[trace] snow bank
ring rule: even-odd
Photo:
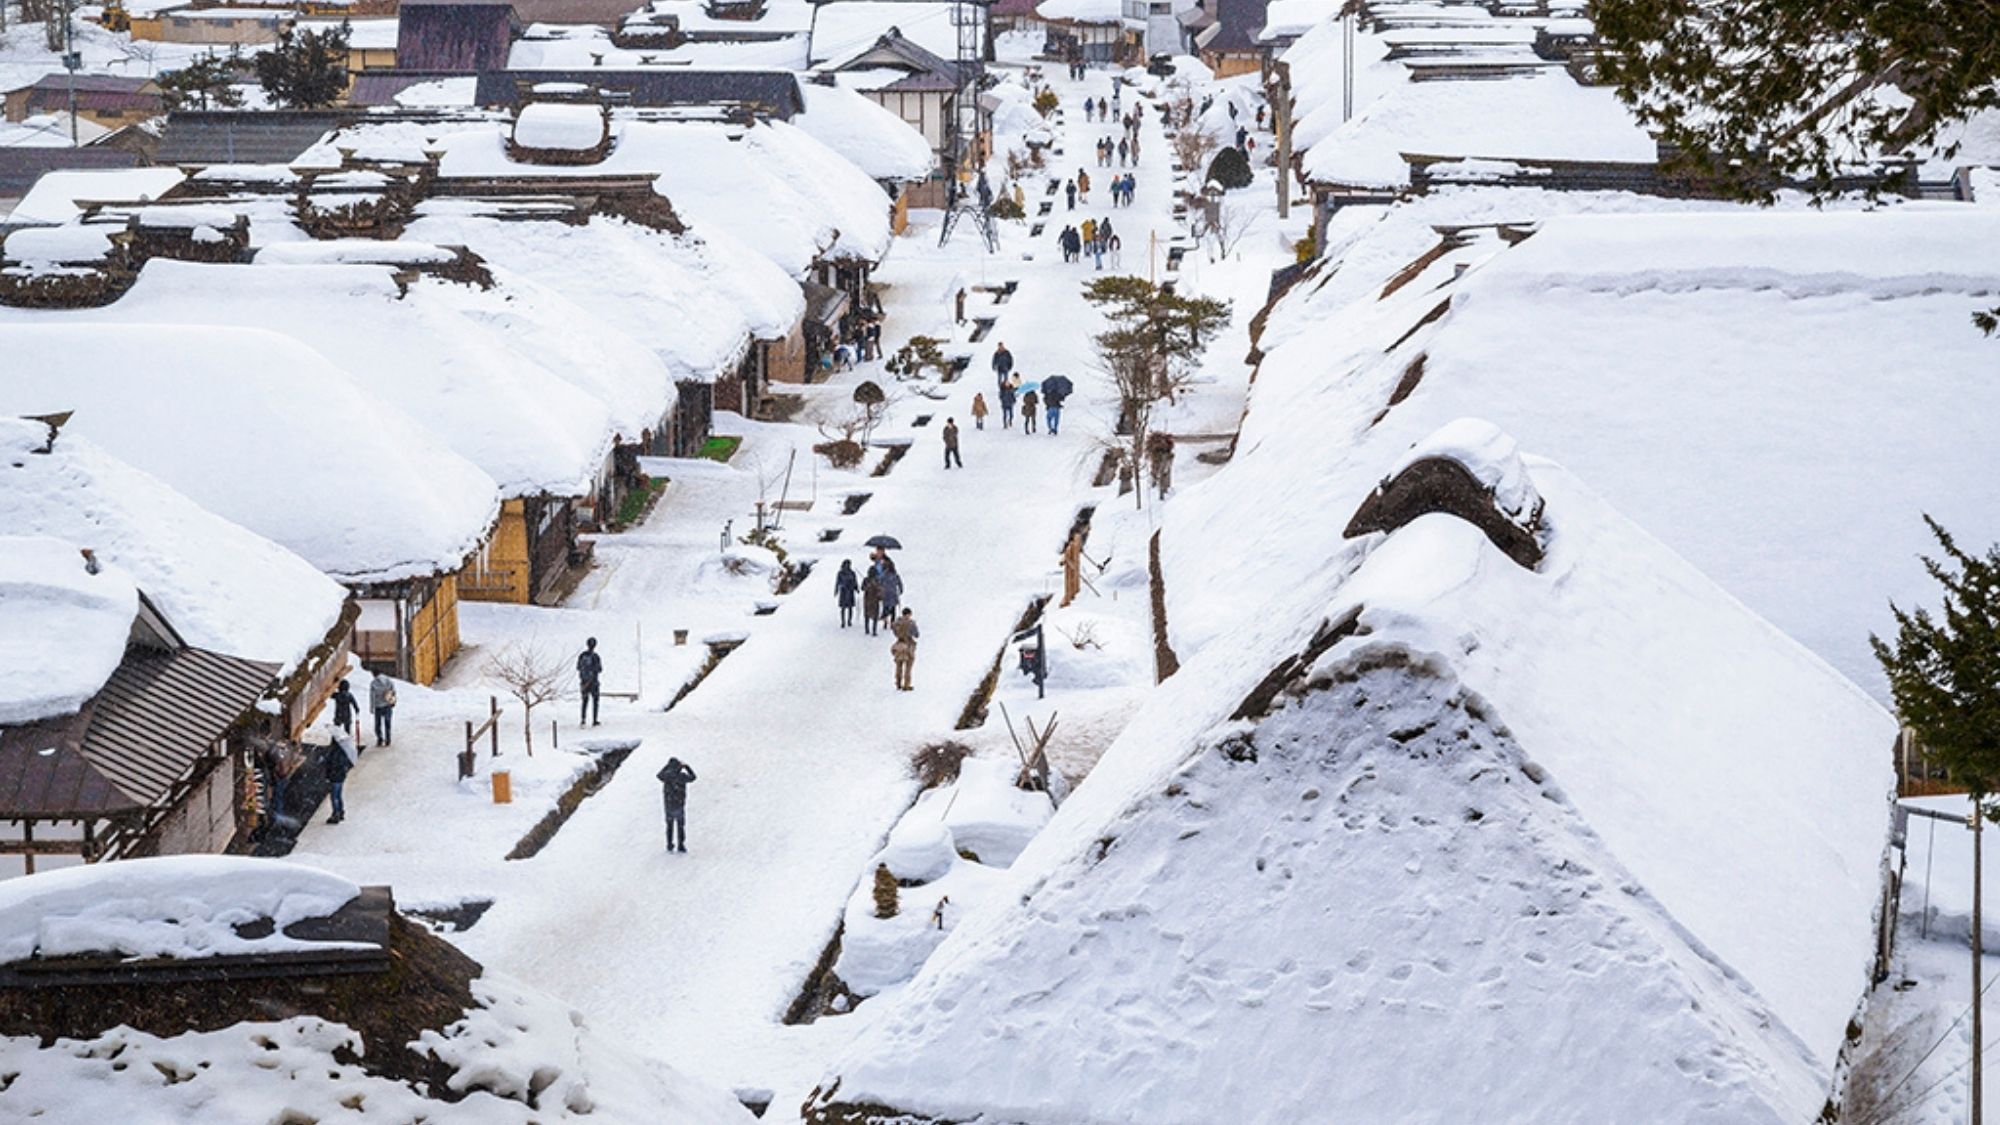
[[[117,568],[102,568],[92,575],[75,544],[44,536],[0,535],[0,725],[20,724],[77,712],[99,691],[121,663],[138,605],[138,591],[130,576]],[[52,648],[60,645],[61,659],[51,659]],[[0,916],[4,916],[4,891],[0,891]],[[10,531],[27,530],[9,522]]]
[[[1412,446],[1391,468],[1385,479],[1393,479],[1414,464],[1427,459],[1445,459],[1461,466],[1492,494],[1499,510],[1519,524],[1530,524],[1543,503],[1523,465],[1515,439],[1491,423],[1480,419],[1464,418],[1452,421]]]
[[[484,975],[471,984],[479,1004],[443,1033],[427,1032],[419,1045],[452,1069],[452,1087],[467,1092],[461,1100],[447,1101],[367,1067],[368,1047],[356,1030],[308,1015],[162,1037],[123,1026],[89,1040],[60,1040],[44,1049],[35,1037],[0,1038],[0,1069],[13,1077],[5,1099],[21,1116],[64,1121],[115,1121],[125,1125],[176,1125],[189,1121],[351,1121],[363,1125],[399,1125],[416,1120],[445,1125],[522,1125],[563,1120],[645,1125],[668,1121],[738,1125],[756,1120],[730,1096],[652,1060],[633,1055],[591,1031],[567,1007],[504,979]]]
[[[337,875],[280,861],[240,856],[187,855],[146,858],[66,868],[0,882],[0,963],[43,957],[113,954],[135,959],[203,957],[306,949],[318,944],[286,936],[284,928],[296,922],[332,914],[358,895],[361,888]],[[245,938],[235,927],[267,919],[276,927],[267,937]]]
[[[279,665],[288,674],[338,623],[346,591],[297,555],[203,508],[155,478],[117,460],[82,437],[62,435],[48,454],[34,453],[48,441],[46,425],[0,417],[0,525],[18,532],[52,536],[93,550],[100,560],[125,570],[191,645]]]
[[[108,324],[112,309],[57,313],[7,309],[0,317],[0,352],[13,362],[0,384],[0,413],[41,414],[75,410],[64,437],[83,437],[172,487],[206,509],[289,549],[342,582],[386,581],[455,570],[479,547],[497,515],[499,498],[491,478],[447,448],[405,415],[363,392],[347,374],[293,339],[264,330],[150,323]],[[205,312],[256,318],[254,305],[199,302],[198,291],[186,295]],[[359,335],[351,322],[324,329]]]
[[[96,263],[109,259],[113,250],[112,236],[123,228],[101,224],[92,225],[70,224],[60,226],[30,227],[16,230],[6,236],[0,256],[9,262],[35,267]]]

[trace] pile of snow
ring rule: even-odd
[[[275,265],[351,264],[417,266],[449,264],[455,256],[452,250],[417,240],[387,240],[359,238],[277,243],[260,249],[254,259],[258,264]]]
[[[966,758],[955,781],[926,791],[893,828],[883,849],[872,859],[847,904],[835,974],[857,998],[874,997],[908,982],[950,932],[977,907],[989,901],[1006,884],[1002,872],[1048,820],[1052,809],[1046,794],[1021,791],[1013,785],[1014,768],[1003,761]],[[876,865],[885,865],[900,884],[897,914],[885,919],[877,916],[874,886]]]
[[[1339,541],[1339,498],[1355,499],[1395,454],[1257,542],[1291,561],[1293,580],[1266,588],[1259,608],[1191,653],[1016,864],[1012,892],[951,936],[828,1073],[820,1108],[873,1104],[944,1120],[984,1116],[1018,1122],[1295,1120],[1798,1121],[1819,1112],[1848,1023],[1868,986],[1888,826],[1890,716],[1548,461],[1521,458],[1553,529],[1547,558],[1532,572],[1508,560],[1471,524],[1431,513],[1390,534]],[[1205,484],[1259,519],[1259,492],[1280,472],[1321,481],[1339,452],[1314,416],[1292,416],[1289,446],[1247,451]],[[1581,1040],[1594,1044],[1587,1072],[1527,1064]],[[1207,550],[1214,578],[1231,575],[1235,552]],[[1191,554],[1167,583],[1198,581]],[[1269,1043],[1318,1043],[1319,1050],[1271,1052]],[[1116,973],[1076,973],[1080,963],[1121,966]]]
[[[102,567],[93,575],[76,545],[47,536],[0,535],[0,725],[19,724],[78,712],[99,691],[121,663],[138,605],[138,591],[130,576],[116,568]],[[0,890],[0,958],[5,954],[7,915],[4,890]],[[52,658],[51,645],[60,645],[60,658]],[[9,531],[27,530],[9,522]]]
[[[1123,5],[1121,0],[1042,0],[1035,10],[1037,16],[1042,20],[1091,24],[1120,24],[1123,20]]]
[[[101,263],[111,257],[114,249],[113,235],[123,232],[121,227],[103,224],[68,224],[18,229],[7,235],[0,245],[0,259],[32,269]]]
[[[531,148],[582,152],[595,148],[606,139],[608,123],[599,106],[576,103],[537,102],[522,107],[513,126],[512,139],[518,145]]]
[[[360,888],[338,875],[289,863],[243,856],[189,855],[146,858],[66,868],[0,882],[0,962],[85,955],[113,955],[133,959],[184,959],[329,947],[285,935],[285,927],[303,920],[328,916],[358,896]],[[275,926],[267,936],[246,939],[236,927],[269,919]]]
[[[103,562],[127,571],[188,644],[280,666],[285,676],[336,626],[346,594],[341,587],[295,554],[203,508],[159,480],[112,457],[83,437],[62,434],[47,453],[34,452],[48,443],[46,425],[0,417],[0,526],[16,532],[52,536],[89,549]],[[32,638],[45,649],[51,633]]]
[[[1447,460],[1462,467],[1491,494],[1498,510],[1516,524],[1530,529],[1543,504],[1521,459],[1517,441],[1489,421],[1461,417],[1414,444],[1391,468],[1384,480],[1393,480],[1417,462],[1432,459]]]
[[[456,570],[484,540],[498,513],[499,497],[492,478],[448,449],[408,416],[359,389],[349,375],[292,338],[253,329],[148,323],[113,325],[104,314],[126,308],[123,301],[110,309],[60,313],[8,310],[0,322],[0,353],[10,358],[8,378],[0,383],[0,414],[37,415],[75,410],[63,436],[82,437],[163,482],[215,514],[281,544],[333,578],[349,583],[387,581]],[[207,303],[198,288],[185,296],[202,313],[257,315],[251,301]],[[357,322],[336,322],[329,310],[325,334],[364,335]],[[266,267],[215,267],[263,274]]]

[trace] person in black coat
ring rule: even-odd
[[[344,819],[343,785],[352,765],[350,758],[340,736],[336,735],[334,742],[323,751],[323,769],[330,786],[330,800],[332,812],[327,824],[340,824]]]
[[[991,360],[991,365],[999,385],[1004,387],[1013,369],[1015,360],[1003,341],[997,345]]]
[[[840,627],[844,628],[851,627],[859,588],[859,579],[852,567],[851,561],[844,559],[835,579],[836,601],[840,611]]]
[[[603,665],[601,656],[595,651],[597,643],[595,637],[587,639],[585,651],[579,654],[576,662],[580,699],[580,727],[587,719],[591,725],[598,725],[597,718],[600,695],[600,682]]]
[[[335,727],[352,733],[359,705],[357,697],[353,693],[347,680],[343,679],[339,683],[336,691],[332,698],[334,709],[333,723]]]
[[[663,786],[663,802],[666,830],[667,851],[686,853],[685,799],[687,785],[696,780],[696,773],[674,756],[656,776]]]

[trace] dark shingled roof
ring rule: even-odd
[[[790,120],[805,108],[796,77],[791,72],[776,70],[688,70],[591,68],[571,70],[528,70],[490,71],[479,74],[475,103],[484,106],[516,106],[532,99],[531,88],[540,83],[577,83],[626,96],[631,106],[648,108],[717,106],[747,108],[760,119]]]
[[[153,78],[78,74],[74,80],[75,89],[81,92],[121,93],[131,94],[138,93],[154,83]],[[70,87],[70,81],[65,72],[53,72],[43,76],[28,86],[15,88],[12,92],[22,89],[32,89],[40,91],[67,91]]]
[[[823,70],[834,72],[854,68],[873,68],[884,65],[897,66],[908,71],[908,76],[870,92],[952,91],[957,88],[958,65],[955,60],[947,60],[904,36],[899,29],[892,27],[866,48],[854,52],[844,59],[823,63]],[[887,53],[897,61],[890,64],[860,61],[879,52]]]
[[[468,75],[506,66],[519,21],[511,4],[501,0],[408,0],[399,7],[398,41],[396,61],[399,69],[445,71]]]
[[[1202,50],[1247,52],[1259,50],[1256,37],[1265,23],[1268,0],[1212,0],[1216,17],[1216,30],[1200,44]]]
[[[318,110],[287,110],[279,111],[177,111],[168,115],[165,131],[154,159],[157,164],[290,163],[330,131],[350,123],[360,115],[350,112]]]
[[[0,818],[92,817],[132,812],[158,804],[225,733],[234,728],[271,686],[279,667],[188,647],[169,652],[134,647],[98,694],[78,715],[0,729]]]
[[[141,161],[136,153],[113,148],[89,146],[78,148],[58,146],[21,146],[17,147],[0,147],[0,196],[23,196],[43,175],[55,171],[121,169],[139,166]]]

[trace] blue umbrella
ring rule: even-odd
[[[1041,386],[1040,381],[1030,381],[1022,384],[1016,388],[1016,393],[1020,394],[1024,394],[1030,391],[1037,391]]]

